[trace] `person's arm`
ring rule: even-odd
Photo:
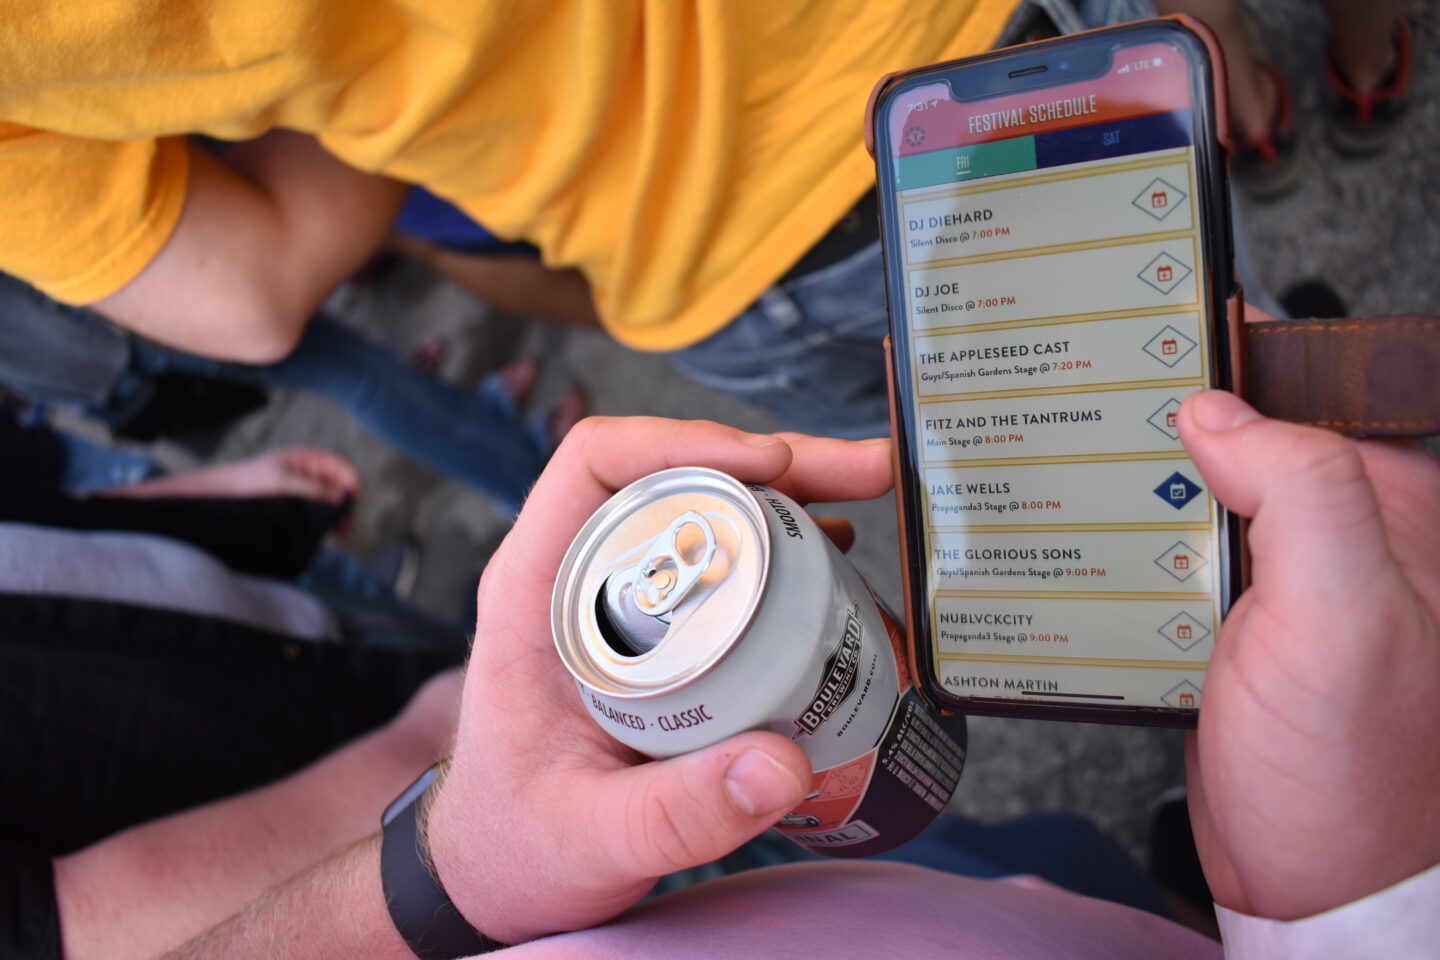
[[[163,956],[163,960],[341,960],[414,960],[415,955],[396,931],[388,913],[380,880],[380,837],[371,836],[271,891],[222,924]]]
[[[245,363],[272,363],[285,357],[297,343],[306,322],[335,287],[367,259],[384,238],[408,188],[403,184],[352,168],[326,152],[313,137],[280,130],[230,150],[223,162],[193,143],[189,145],[189,173],[184,210],[171,237],[152,263],[121,289],[90,306],[110,319],[156,341],[193,353]]]
[[[266,890],[375,831],[379,811],[444,751],[452,732],[461,681],[458,669],[431,680],[393,722],[273,785],[124,831],[55,862],[55,882],[66,960],[141,960],[174,948],[236,913]]]

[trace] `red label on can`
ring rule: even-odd
[[[811,795],[776,827],[793,840],[824,854],[841,857],[861,857],[890,850],[921,832],[943,809],[958,782],[965,757],[965,718],[937,716],[913,689],[905,657],[903,633],[882,606],[881,613],[887,628],[901,691],[883,735],[873,749],[851,761],[815,773]]]

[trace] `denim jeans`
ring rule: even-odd
[[[881,253],[878,242],[840,262],[772,288],[722,330],[699,343],[670,355],[671,362],[688,376],[712,388],[770,411],[791,429],[853,439],[887,435],[889,428],[882,340],[889,330]],[[1052,8],[1067,25],[1097,27],[1156,15],[1148,0],[1085,0],[1077,5],[1058,0],[1035,5]],[[1236,267],[1251,302],[1274,313],[1278,308],[1258,285],[1238,216],[1235,224]]]
[[[476,393],[451,386],[410,368],[387,346],[372,341],[322,315],[312,318],[295,352],[279,363],[257,366],[223,362],[182,352],[118,332],[95,312],[60,304],[13,278],[0,273],[0,378],[16,386],[29,400],[74,406],[110,424],[124,423],[149,401],[155,375],[172,372],[267,387],[291,388],[327,397],[388,445],[438,471],[487,493],[514,514],[549,457],[549,443],[540,424],[522,424],[511,400],[493,379]]]
[[[883,339],[889,328],[880,245],[878,241],[843,260],[767,290],[760,299],[719,332],[693,346],[669,355],[673,364],[695,381],[773,412],[788,428],[810,433],[856,439],[889,435]]]
[[[514,514],[549,457],[540,429],[520,422],[513,404],[494,380],[472,393],[412,370],[388,347],[371,341],[323,315],[312,318],[295,352],[276,364],[253,366],[212,360],[143,341],[134,344],[130,377],[141,379],[168,371],[263,386],[290,388],[320,395],[336,403],[365,428],[394,449],[490,495],[508,512]]]
[[[71,493],[86,493],[107,488],[132,485],[157,476],[163,472],[155,462],[143,454],[129,450],[104,446],[59,430],[57,434],[64,448],[66,460],[61,485],[64,490]]]
[[[455,664],[462,663],[469,649],[470,630],[467,624],[443,619],[424,613],[396,595],[388,584],[382,583],[371,569],[351,555],[333,550],[322,550],[295,582],[324,603],[336,617],[347,640],[367,646],[423,652],[438,655]]]

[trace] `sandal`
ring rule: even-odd
[[[1232,173],[1237,182],[1251,198],[1261,201],[1273,200],[1293,190],[1300,183],[1299,142],[1294,116],[1293,96],[1289,85],[1279,70],[1271,62],[1256,59],[1256,68],[1272,82],[1277,95],[1274,113],[1266,133],[1257,138],[1251,138],[1237,132],[1233,133]]]
[[[1331,95],[1329,103],[1332,122],[1329,128],[1332,144],[1338,152],[1350,156],[1366,156],[1378,152],[1388,145],[1409,102],[1415,62],[1414,33],[1409,22],[1401,17],[1394,27],[1396,65],[1374,90],[1363,92],[1356,90],[1344,75],[1329,51],[1326,56],[1326,74]]]

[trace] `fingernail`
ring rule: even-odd
[[[791,771],[760,750],[750,749],[733,761],[726,772],[724,783],[733,804],[748,816],[755,816],[787,810],[799,802],[802,791],[800,783]]]
[[[1256,410],[1230,392],[1218,390],[1209,390],[1198,395],[1191,402],[1191,416],[1196,424],[1206,430],[1217,432],[1230,430],[1261,416]]]
[[[779,438],[772,435],[741,432],[740,437],[744,443],[753,447],[762,448],[785,442]]]

